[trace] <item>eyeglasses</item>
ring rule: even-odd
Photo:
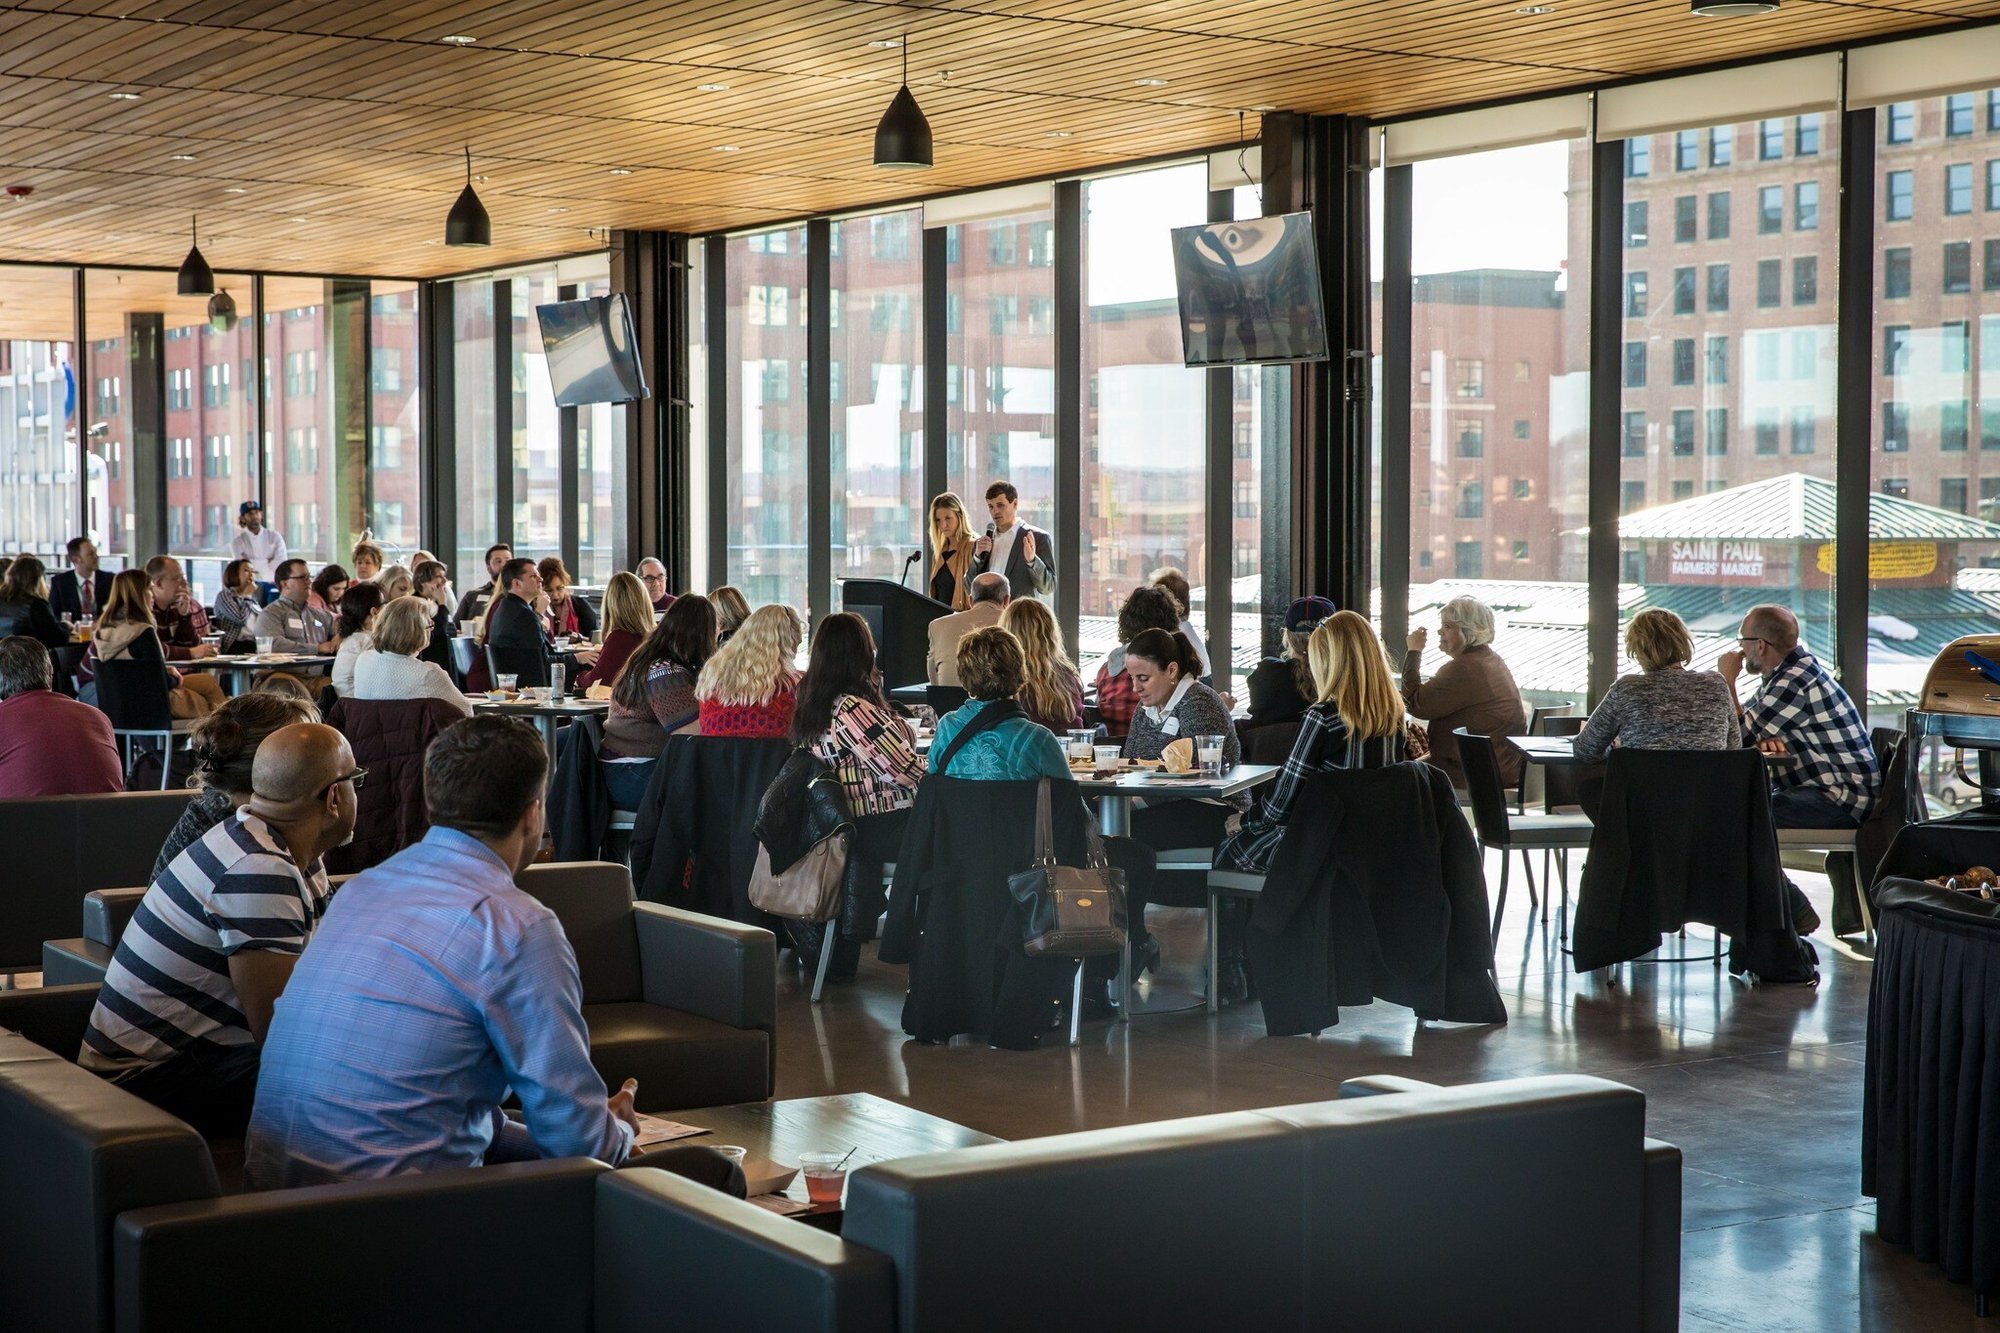
[[[358,766],[352,773],[335,779],[316,793],[315,800],[324,800],[334,786],[339,785],[343,782],[350,782],[357,792],[364,787],[368,769]]]
[[[1759,636],[1738,636],[1737,642],[1741,644],[1764,643],[1768,643],[1768,640]]]
[[[642,582],[649,584],[656,583],[664,583],[665,579],[665,574],[641,575]]]

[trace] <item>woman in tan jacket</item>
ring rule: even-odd
[[[1472,597],[1458,597],[1440,609],[1440,645],[1449,659],[1427,682],[1420,679],[1420,661],[1427,642],[1427,631],[1421,627],[1409,633],[1402,674],[1402,693],[1408,713],[1430,723],[1431,763],[1446,771],[1456,789],[1465,790],[1466,781],[1452,733],[1457,727],[1496,738],[1526,733],[1526,712],[1512,673],[1490,645],[1494,636],[1494,615],[1485,604]],[[1494,750],[1504,785],[1519,783],[1523,758],[1511,745],[1497,744]]]
[[[963,503],[955,493],[947,491],[936,496],[930,506],[930,542],[933,558],[926,590],[933,599],[949,603],[954,611],[965,611],[970,605],[966,584],[966,574],[972,560],[975,541]]]

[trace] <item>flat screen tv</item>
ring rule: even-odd
[[[1310,212],[1175,228],[1172,235],[1185,364],[1194,367],[1325,360],[1328,354],[1320,280]]]
[[[555,401],[561,407],[634,401],[650,396],[638,358],[633,325],[624,295],[612,295],[539,305],[536,312]]]

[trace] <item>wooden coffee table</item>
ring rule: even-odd
[[[666,1119],[710,1129],[711,1133],[677,1141],[688,1146],[741,1145],[751,1157],[795,1166],[803,1152],[855,1150],[846,1168],[850,1172],[864,1165],[928,1153],[998,1143],[1003,1140],[867,1093],[836,1095],[659,1113]],[[841,1210],[839,1205],[817,1206],[801,1219],[837,1232]],[[798,1175],[782,1194],[800,1203],[809,1202],[804,1178]]]

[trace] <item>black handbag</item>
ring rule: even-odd
[[[1040,780],[1037,798],[1035,865],[1008,878],[1009,893],[1022,909],[1024,953],[1032,957],[1074,957],[1122,952],[1126,944],[1127,914],[1123,872],[1109,865],[1100,836],[1094,827],[1087,825],[1087,866],[1080,868],[1057,865],[1053,847],[1050,778]]]

